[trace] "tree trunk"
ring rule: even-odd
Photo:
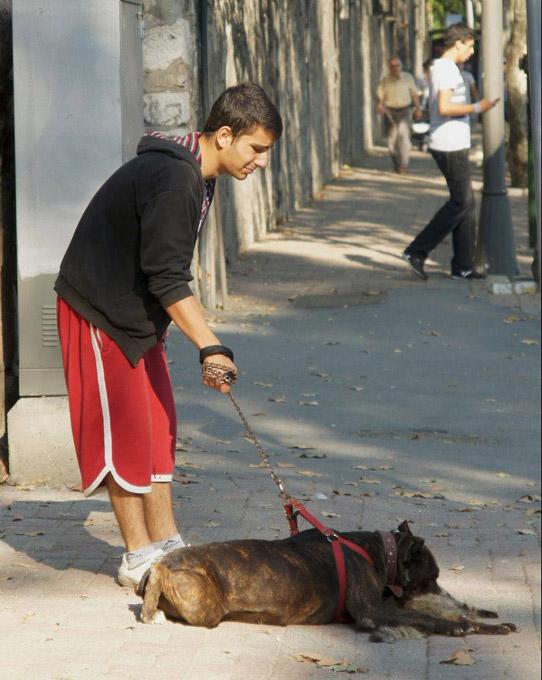
[[[527,86],[526,75],[519,67],[519,61],[527,51],[526,36],[526,11],[525,0],[510,0],[510,25],[511,29],[510,38],[506,48],[506,84],[508,92],[508,106],[509,140],[507,158],[511,179],[512,187],[526,187],[528,180],[528,144],[527,99]]]

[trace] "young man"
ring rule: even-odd
[[[388,62],[389,74],[380,81],[377,90],[377,112],[384,117],[389,151],[395,172],[402,174],[406,173],[408,167],[411,147],[410,134],[410,122],[412,114],[412,106],[414,106],[414,116],[418,121],[422,116],[419,104],[418,88],[412,75],[401,70],[402,65],[400,59],[396,57],[391,57]]]
[[[200,351],[204,384],[225,394],[231,388],[223,381],[226,374],[237,374],[232,351],[223,345],[207,324],[188,284],[193,250],[213,197],[215,178],[225,174],[240,180],[268,164],[270,149],[283,132],[280,115],[259,85],[248,83],[227,89],[214,104],[202,134],[196,132],[170,140],[155,132],[143,136],[135,157],[114,173],[98,191],[83,214],[63,260],[55,287],[58,297],[58,322],[74,440],[86,496],[105,483],[126,548],[117,577],[120,584],[136,586],[149,565],[173,549],[184,546],[173,514],[171,488],[176,438],[175,407],[163,342],[168,325],[172,320]]]
[[[467,26],[456,24],[448,28],[444,36],[444,52],[441,58],[434,61],[431,72],[430,112],[431,128],[430,151],[446,180],[451,198],[435,215],[425,228],[405,250],[403,256],[417,276],[425,281],[428,277],[424,269],[424,262],[430,252],[452,231],[453,237],[453,258],[451,264],[451,277],[461,279],[481,278],[473,269],[475,226],[475,203],[471,183],[469,163],[470,133],[469,114],[485,112],[494,107],[498,100],[491,101],[483,99],[473,104],[467,103],[465,82],[457,65],[468,60],[474,52],[474,34]]]

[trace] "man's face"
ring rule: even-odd
[[[275,141],[274,134],[260,126],[248,134],[242,134],[235,138],[229,133],[219,134],[216,139],[221,147],[220,160],[220,174],[227,174],[239,180],[243,180],[258,168],[265,168],[269,161],[269,153]]]
[[[466,62],[474,53],[474,39],[470,39],[464,42],[462,41],[456,41],[456,47],[458,54],[458,61],[462,63]]]
[[[395,59],[391,59],[389,62],[389,69],[390,73],[393,77],[397,77],[400,75],[401,69],[401,63],[399,60]]]

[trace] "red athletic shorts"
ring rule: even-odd
[[[81,473],[84,495],[91,495],[103,481],[109,472],[120,486],[131,492],[146,493],[151,492],[151,482],[170,482],[173,474],[176,436],[176,416],[174,400],[163,342],[158,343],[145,353],[134,369],[118,346],[106,333],[90,324],[76,312],[62,299],[58,297],[57,308],[58,326],[69,401],[70,416],[76,452]]]

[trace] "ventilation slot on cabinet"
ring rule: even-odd
[[[59,341],[57,329],[56,310],[56,305],[44,304],[41,311],[41,329],[42,347],[56,347],[59,345]]]

